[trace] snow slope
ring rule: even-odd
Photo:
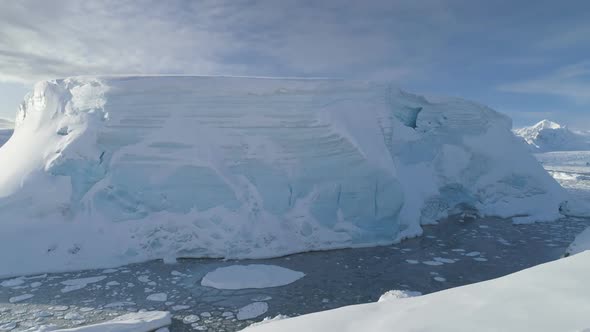
[[[481,215],[516,216],[519,222],[557,219],[564,192],[511,132],[511,119],[484,106],[456,99],[435,103],[384,84],[314,79],[277,79],[214,77],[80,77],[38,83],[22,104],[17,116],[15,134],[0,150],[0,275],[112,266],[158,258],[191,257],[251,258],[277,256],[301,251],[385,244],[422,233],[420,224],[431,223],[453,211],[478,210]]]
[[[14,123],[4,119],[0,119],[0,147],[9,139],[13,132],[14,124]]]
[[[470,331],[533,331],[537,332],[550,331],[588,331],[590,327],[590,285],[587,281],[590,277],[590,250],[580,254],[528,269],[497,279],[417,297],[404,298],[346,307],[273,322],[245,329],[249,332],[279,331],[283,332],[358,331],[384,332],[397,331],[438,331]]]
[[[547,120],[543,120],[533,126],[519,129],[514,131],[516,135],[522,137],[534,152],[565,151],[590,150],[590,135],[580,132],[575,132],[557,123]]]

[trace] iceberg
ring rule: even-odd
[[[566,194],[511,132],[511,119],[489,108],[461,99],[431,100],[395,89],[391,84],[322,79],[282,79],[235,77],[150,77],[78,77],[39,82],[24,100],[16,116],[14,134],[0,150],[0,272],[1,276],[89,268],[104,268],[153,259],[185,257],[265,258],[305,251],[388,244],[421,234],[421,224],[431,224],[453,213],[467,211],[486,216],[514,217],[517,222],[545,221],[560,218],[559,207]]]

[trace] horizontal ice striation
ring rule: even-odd
[[[431,223],[453,212],[469,209],[484,215],[518,216],[520,221],[556,219],[563,192],[511,133],[511,120],[491,109],[458,99],[435,103],[384,84],[312,79],[271,79],[219,77],[85,77],[37,83],[18,111],[15,134],[0,150],[0,275],[93,267],[105,267],[156,258],[187,257],[218,257],[241,258],[270,257],[302,251],[384,244],[421,233],[420,224]]]

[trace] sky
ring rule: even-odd
[[[35,81],[76,75],[153,74],[330,77],[366,80],[392,81],[400,88],[422,95],[451,96],[473,100],[512,116],[515,127],[529,125],[546,118],[579,129],[590,129],[590,1],[501,0],[487,1],[457,0],[279,0],[133,0],[104,0],[88,1],[68,0],[0,1],[0,117],[13,118],[19,103]]]

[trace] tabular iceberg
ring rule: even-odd
[[[276,79],[220,77],[79,77],[38,83],[19,108],[14,135],[0,150],[0,275],[111,266],[157,258],[198,257],[260,258],[302,251],[384,244],[421,234],[420,224],[432,223],[453,211],[469,209],[484,215],[517,216],[519,221],[551,220],[559,217],[558,209],[565,196],[560,186],[548,175],[511,132],[511,119],[486,107],[456,99],[435,102],[395,89],[389,84],[316,79]]]

